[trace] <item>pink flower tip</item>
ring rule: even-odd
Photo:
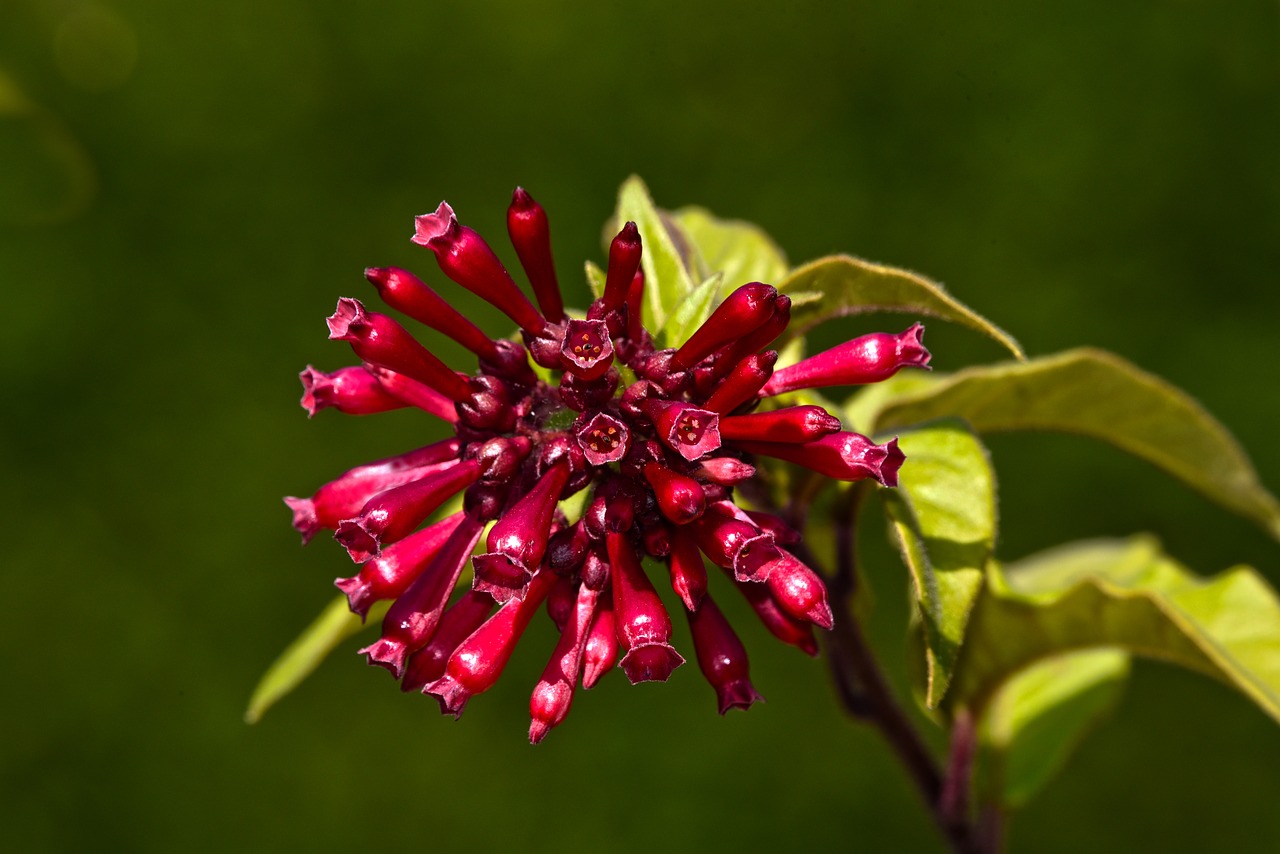
[[[458,228],[458,221],[452,207],[446,202],[442,201],[434,213],[415,216],[415,233],[411,240],[420,245],[429,247],[432,241],[449,235]]]
[[[293,513],[292,525],[302,536],[304,545],[310,541],[321,527],[319,523],[313,499],[291,496],[287,496],[282,499]]]
[[[349,607],[352,613],[358,614],[364,621],[370,607],[375,600],[375,595],[372,587],[357,574],[356,576],[335,579],[334,584],[348,599]]]
[[[360,301],[353,298],[344,297],[339,299],[335,313],[326,320],[330,333],[329,340],[341,340],[356,341],[360,337],[351,330],[351,326],[363,323],[366,315],[364,307]]]
[[[910,366],[928,369],[931,355],[922,342],[922,337],[925,327],[917,322],[898,335],[898,352],[902,366]]]
[[[504,603],[513,598],[523,599],[528,588],[533,573],[515,562],[507,555],[499,553],[484,553],[473,558],[474,575],[473,589],[490,594],[498,604]]]
[[[674,669],[686,662],[668,643],[656,642],[639,644],[631,648],[620,662],[620,666],[631,683],[636,684],[646,681],[666,682]]]
[[[756,702],[765,702],[764,697],[759,694],[748,679],[744,678],[717,687],[717,695],[719,706],[719,714],[723,716],[731,709],[738,708],[746,710]]]
[[[334,533],[334,537],[348,552],[354,563],[362,564],[379,555],[381,551],[380,531],[372,524],[377,518],[375,514],[370,514],[369,518],[363,517],[341,521]]]
[[[888,487],[896,487],[898,483],[898,474],[905,460],[905,454],[899,449],[897,436],[882,445],[874,447],[867,452],[866,461],[876,473],[876,479]]]
[[[408,652],[403,642],[393,639],[381,638],[357,652],[367,656],[367,664],[383,667],[392,673],[398,679],[403,678]]]
[[[452,715],[455,719],[459,719],[472,693],[464,685],[452,677],[447,675],[423,688],[421,693],[433,696],[438,700],[442,714]]]

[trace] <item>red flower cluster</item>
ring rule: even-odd
[[[617,663],[631,682],[665,680],[684,660],[671,645],[672,622],[641,562],[646,555],[667,565],[671,585],[684,604],[700,668],[718,695],[720,713],[757,701],[744,647],[708,593],[706,561],[722,569],[775,637],[812,655],[818,651],[812,627],[831,628],[832,616],[821,579],[786,549],[799,535],[776,516],[744,510],[734,502],[734,487],[754,476],[753,456],[770,455],[845,481],[871,478],[891,487],[904,460],[895,440],[882,445],[842,428],[838,419],[818,406],[792,406],[754,413],[761,399],[797,389],[876,382],[905,366],[928,365],[918,323],[899,335],[867,335],[775,372],[776,352],[765,350],[789,323],[790,299],[768,284],[749,283],[732,292],[679,349],[657,350],[640,319],[644,285],[640,231],[628,222],[612,242],[604,291],[581,320],[566,315],[556,278],[545,211],[519,188],[508,212],[509,233],[538,303],[529,302],[483,238],[458,222],[447,203],[417,219],[414,241],[432,250],[444,275],[496,306],[521,328],[524,344],[491,339],[421,280],[401,268],[369,268],[365,274],[387,305],[456,341],[477,355],[480,369],[471,377],[451,370],[395,320],[344,297],[329,320],[330,338],[347,341],[363,364],[326,374],[309,367],[302,373],[304,407],[362,415],[413,406],[453,424],[455,437],[348,471],[307,498],[285,498],[305,539],[329,528],[361,569],[335,582],[361,616],[378,600],[392,600],[378,640],[360,652],[398,677],[404,688],[434,695],[445,712],[459,715],[470,698],[492,687],[536,610],[544,604],[561,637],[532,695],[530,739],[536,743],[566,718],[577,684],[589,688]],[[581,519],[566,519],[557,502],[590,489]],[[472,588],[452,596],[486,526],[485,552],[474,557]],[[421,528],[434,511],[461,492],[464,510]]]

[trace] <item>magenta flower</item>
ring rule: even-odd
[[[677,349],[657,350],[640,312],[646,300],[641,232],[627,222],[611,243],[602,294],[582,317],[566,314],[553,262],[547,215],[526,191],[517,188],[507,216],[508,232],[535,299],[527,298],[484,239],[460,223],[449,204],[417,219],[413,240],[432,251],[444,276],[495,305],[520,328],[522,343],[489,337],[418,276],[391,266],[364,271],[386,305],[458,342],[476,356],[476,370],[466,375],[447,366],[396,320],[343,297],[329,322],[330,338],[348,342],[361,363],[326,374],[309,366],[302,375],[307,413],[329,408],[356,416],[415,407],[452,426],[454,438],[348,471],[307,498],[286,498],[304,540],[328,528],[361,568],[335,583],[362,617],[376,601],[391,601],[378,638],[360,652],[401,680],[402,688],[431,694],[453,715],[496,682],[537,609],[544,606],[561,636],[530,698],[530,739],[536,743],[566,718],[578,686],[589,688],[616,666],[632,682],[665,681],[685,660],[654,578],[669,584],[687,615],[699,668],[716,692],[720,713],[761,699],[750,680],[746,650],[707,590],[719,583],[740,590],[769,633],[811,655],[818,651],[813,628],[830,629],[833,620],[822,579],[788,550],[800,537],[783,519],[739,506],[736,491],[756,476],[755,457],[772,456],[842,480],[872,479],[891,487],[904,460],[895,439],[883,444],[844,429],[838,417],[815,405],[778,406],[767,399],[791,390],[878,381],[907,366],[928,366],[919,324],[898,335],[865,336],[777,371],[771,345],[790,320],[791,300],[766,283],[749,283],[732,292]],[[581,493],[581,516],[574,519],[563,502]],[[722,567],[729,578],[708,580],[706,564]],[[645,559],[665,564],[666,571],[652,578]]]

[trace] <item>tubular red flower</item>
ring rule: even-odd
[[[331,339],[348,341],[356,355],[367,362],[404,374],[425,384],[457,403],[467,399],[469,391],[465,378],[453,371],[416,341],[401,325],[388,316],[366,310],[358,300],[344,297],[340,299],[334,315],[327,319]]]
[[[875,333],[856,338],[776,372],[762,392],[766,397],[798,389],[873,383],[887,379],[905,366],[927,368],[931,356],[920,340],[925,327],[917,322],[900,334]]]
[[[600,466],[621,460],[626,454],[630,446],[630,431],[625,424],[612,416],[602,412],[595,415],[577,432],[577,440],[588,462],[594,466]]]
[[[375,365],[365,365],[366,369],[373,375],[387,392],[408,404],[427,412],[450,423],[456,423],[458,419],[456,405],[453,401],[432,388],[409,377]]]
[[[554,322],[564,317],[564,306],[555,271],[552,253],[548,218],[543,208],[522,187],[517,187],[513,193],[512,201],[507,214],[508,234],[529,280],[542,313],[545,318]]]
[[[452,208],[443,201],[434,213],[416,217],[413,241],[432,250],[442,271],[451,279],[497,307],[524,330],[533,335],[541,334],[547,322],[520,291],[491,248],[475,231],[459,224]]]
[[[804,405],[775,410],[768,412],[724,417],[720,419],[720,430],[723,441],[748,440],[790,443],[807,443],[841,430],[840,420],[818,405]]]
[[[791,302],[789,297],[780,293],[774,302],[772,314],[755,330],[737,339],[718,355],[714,372],[715,377],[723,376],[739,363],[758,353],[773,342],[785,329],[790,322]]]
[[[589,630],[595,615],[599,593],[581,584],[572,611],[550,660],[532,694],[530,702],[531,724],[529,734],[530,742],[537,745],[551,729],[561,724],[569,712],[575,687],[581,674],[585,647],[589,636]]]
[[[706,571],[702,556],[692,532],[687,527],[678,527],[671,532],[670,541],[669,569],[672,587],[690,612],[698,609],[706,593],[708,584]]]
[[[432,329],[442,333],[485,360],[496,361],[500,358],[495,342],[414,274],[397,267],[370,267],[365,270],[365,277],[378,291],[384,303]]]
[[[339,522],[334,536],[348,551],[353,561],[362,563],[377,555],[383,546],[404,538],[451,496],[466,488],[480,476],[480,465],[476,460],[459,462],[415,481],[382,492],[369,499],[356,517]]]
[[[817,657],[819,650],[810,622],[797,619],[790,614],[777,602],[768,585],[751,582],[735,581],[734,584],[747,600],[767,630],[782,642],[795,647],[812,657]],[[729,570],[725,570],[726,574],[731,574]]]
[[[385,667],[399,679],[403,676],[407,656],[425,645],[431,638],[458,578],[483,529],[483,522],[467,514],[454,530],[429,564],[389,609],[382,623],[382,633],[379,639],[358,652],[367,656],[369,664]]]
[[[660,510],[665,517],[678,525],[685,525],[702,515],[706,506],[704,491],[698,481],[691,477],[679,474],[657,462],[649,462],[644,465],[643,474],[652,487]]]
[[[733,571],[735,579],[743,581],[764,581],[781,555],[773,541],[773,537],[744,518],[737,518],[719,505],[712,505],[705,514],[691,525],[699,548],[714,564]]]
[[[751,355],[736,364],[707,400],[705,404],[706,408],[726,416],[739,407],[755,399],[772,374],[773,366],[779,356],[775,350],[760,354]]]
[[[773,286],[756,282],[743,285],[730,294],[713,312],[708,318],[675,353],[672,362],[685,369],[691,369],[704,358],[723,346],[753,331],[763,324],[773,314],[773,306],[778,294]]]
[[[429,564],[463,520],[464,514],[459,512],[421,530],[390,546],[377,557],[364,564],[356,576],[335,579],[335,584],[348,598],[350,610],[364,618],[373,602],[399,597]]]
[[[384,389],[375,376],[362,366],[345,367],[330,373],[324,373],[309,365],[298,375],[304,389],[301,405],[311,418],[320,410],[332,407],[345,414],[360,415],[374,414],[406,407],[407,403]]]
[[[642,253],[642,241],[635,222],[627,222],[611,243],[606,282],[600,301],[602,306],[606,312],[615,311],[622,306],[627,297],[629,289],[640,265]]]
[[[350,469],[335,480],[322,486],[311,498],[285,497],[284,501],[294,513],[293,525],[303,536],[304,543],[309,541],[319,529],[335,529],[341,521],[355,515],[373,495],[424,477],[457,459],[460,443],[455,437],[402,454]]]
[[[619,639],[628,649],[620,664],[624,672],[633,684],[643,681],[666,681],[672,671],[685,661],[670,644],[671,626],[669,616],[640,565],[639,557],[626,534],[610,532],[606,540],[613,584],[613,599]]]
[[[555,465],[518,501],[500,518],[490,531],[487,540],[488,552],[474,559],[476,589],[490,593],[497,601],[504,602],[513,597],[522,597],[533,575],[541,564],[550,532],[553,512],[570,475],[568,460],[562,460]]]
[[[750,682],[748,655],[742,643],[710,596],[705,596],[699,609],[687,613],[700,669],[717,694],[719,713],[724,716],[730,708],[748,709],[754,702],[764,700]]]
[[[756,470],[754,466],[732,457],[728,456],[702,460],[699,467],[695,472],[696,476],[716,484],[727,487],[732,487],[755,476]]]
[[[783,557],[775,565],[766,582],[776,601],[793,617],[813,623],[825,629],[831,629],[833,624],[833,614],[828,604],[825,586],[813,571],[788,552],[782,551]]]
[[[689,461],[694,461],[719,448],[721,443],[718,425],[719,417],[716,413],[679,401],[666,401],[658,399],[650,399],[641,404],[641,409],[654,424],[660,441]]]
[[[441,678],[423,688],[423,693],[434,695],[438,699],[443,713],[459,717],[470,698],[487,690],[495,683],[508,661],[520,637],[557,578],[555,574],[545,570],[535,574],[524,599],[509,601],[467,638],[451,655]]]
[[[569,320],[561,352],[564,362],[564,368],[585,381],[594,380],[606,373],[613,362],[614,348],[606,324],[600,320],[575,320]]]
[[[462,642],[468,637],[488,618],[495,605],[494,599],[486,593],[469,589],[453,604],[442,613],[435,631],[427,644],[409,656],[401,683],[401,691],[418,691],[443,676],[448,659]]]
[[[775,457],[807,467],[825,476],[841,480],[854,481],[871,478],[886,486],[896,486],[898,472],[905,458],[895,438],[882,445],[878,445],[868,438],[854,432],[839,432],[802,445],[770,442],[734,440],[730,444],[734,447],[752,453]]]
[[[597,610],[592,622],[584,650],[583,661],[582,684],[584,689],[590,689],[616,664],[620,649],[617,633],[616,620],[611,596],[606,589],[599,598]]]

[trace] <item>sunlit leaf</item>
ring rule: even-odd
[[[598,299],[602,296],[607,277],[605,271],[600,268],[590,260],[585,263],[585,270],[587,282],[594,299]]]
[[[1130,669],[1130,655],[1121,649],[1103,648],[1059,655],[1039,661],[1011,677],[988,704],[980,727],[979,788],[985,798],[1012,809],[1022,806],[1058,773],[1080,741],[1117,704]]]
[[[685,207],[673,212],[671,216],[696,250],[696,265],[702,279],[716,273],[722,274],[722,296],[743,284],[757,281],[775,285],[785,277],[789,269],[783,252],[759,226],[745,221],[716,219],[709,211],[699,207]]]
[[[1280,601],[1254,569],[1239,566],[1208,579],[1197,576],[1162,553],[1153,539],[1139,536],[1128,541],[1102,540],[1071,544],[1034,556],[1002,570],[993,562],[988,565],[987,584],[972,613],[965,642],[946,703],[981,711],[1005,682],[1029,665],[1061,653],[1109,645],[1174,663],[1217,677],[1241,691],[1280,722]]]
[[[1008,363],[969,369],[888,401],[874,422],[880,431],[942,417],[961,417],[980,433],[1016,430],[1054,430],[1080,434],[1103,440],[1158,466],[1225,507],[1255,521],[1280,539],[1280,504],[1262,485],[1251,462],[1225,427],[1182,391],[1112,354],[1092,349],[1078,349],[1024,363]]]
[[[311,624],[284,651],[271,665],[255,687],[245,714],[245,722],[257,723],[269,708],[301,684],[340,643],[360,631],[364,626],[359,616],[350,612],[347,597],[339,596],[331,602]],[[369,622],[376,626],[390,605],[384,602],[376,604],[370,609]]]
[[[786,335],[800,335],[819,323],[838,317],[881,311],[900,312],[934,317],[964,325],[996,341],[1019,359],[1025,358],[1020,345],[1008,334],[955,299],[939,284],[911,272],[841,255],[816,260],[796,269],[777,286],[781,291],[793,296],[792,319]],[[821,294],[822,300],[799,300],[796,295]]]
[[[721,273],[716,273],[696,287],[674,310],[669,317],[663,331],[666,340],[674,346],[686,341],[703,323],[711,314],[719,303],[722,278]]]
[[[996,535],[995,489],[994,476],[987,453],[975,436],[959,423],[942,423],[902,434],[898,440],[906,456],[897,489],[881,490],[886,510],[910,573],[924,631],[927,664],[925,698],[927,707],[936,708],[948,687],[963,641],[970,612],[983,583],[983,568],[991,555]]]
[[[642,313],[646,329],[663,330],[669,312],[686,298],[694,288],[694,282],[676,239],[654,204],[647,188],[641,179],[633,175],[620,187],[616,217],[619,223],[634,221],[639,229],[643,244],[642,264],[645,275],[645,296]],[[669,339],[664,339],[662,346],[669,346]]]

